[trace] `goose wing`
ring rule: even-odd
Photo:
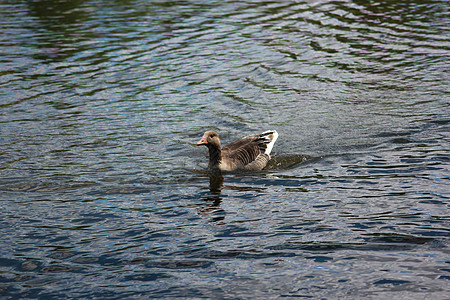
[[[251,135],[235,141],[223,147],[222,151],[223,157],[223,163],[231,169],[236,169],[259,170],[265,167],[265,166],[270,159],[270,153],[274,143],[278,135],[276,131],[267,131],[263,133]]]

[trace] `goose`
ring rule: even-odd
[[[263,169],[271,158],[270,155],[275,142],[279,136],[276,130],[270,130],[259,134],[250,135],[232,142],[221,148],[219,136],[216,131],[206,131],[200,141],[196,143],[197,146],[204,145],[209,149],[209,162],[208,166],[210,170],[215,171],[257,170]]]

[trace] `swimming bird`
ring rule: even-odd
[[[276,130],[270,130],[259,134],[253,134],[232,142],[222,148],[218,134],[214,131],[206,131],[200,141],[195,145],[205,145],[209,151],[209,162],[208,167],[213,171],[224,171],[247,170],[259,170],[263,169],[271,158],[270,155],[275,142],[279,136]]]

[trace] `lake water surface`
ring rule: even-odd
[[[448,0],[373,1],[175,1],[26,0],[0,2],[0,298],[43,299],[84,298],[116,299],[169,298],[254,299],[302,298],[321,299],[446,299],[450,296],[449,211],[450,100],[449,95],[450,19]],[[217,130],[225,143],[252,133],[275,129],[280,133],[268,168],[260,172],[208,177],[206,148],[194,146],[205,130]]]

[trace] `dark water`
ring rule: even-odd
[[[124,1],[35,1],[0,1],[0,235],[0,298],[6,298],[191,298],[240,299],[309,298],[318,299],[448,299],[450,291],[449,222],[449,155],[450,145],[449,70],[450,39],[448,1]],[[255,132],[275,129],[281,134],[273,150],[274,158],[266,171],[247,174],[228,174],[221,178],[208,178],[206,149],[194,146],[206,129],[218,130],[224,142]]]

